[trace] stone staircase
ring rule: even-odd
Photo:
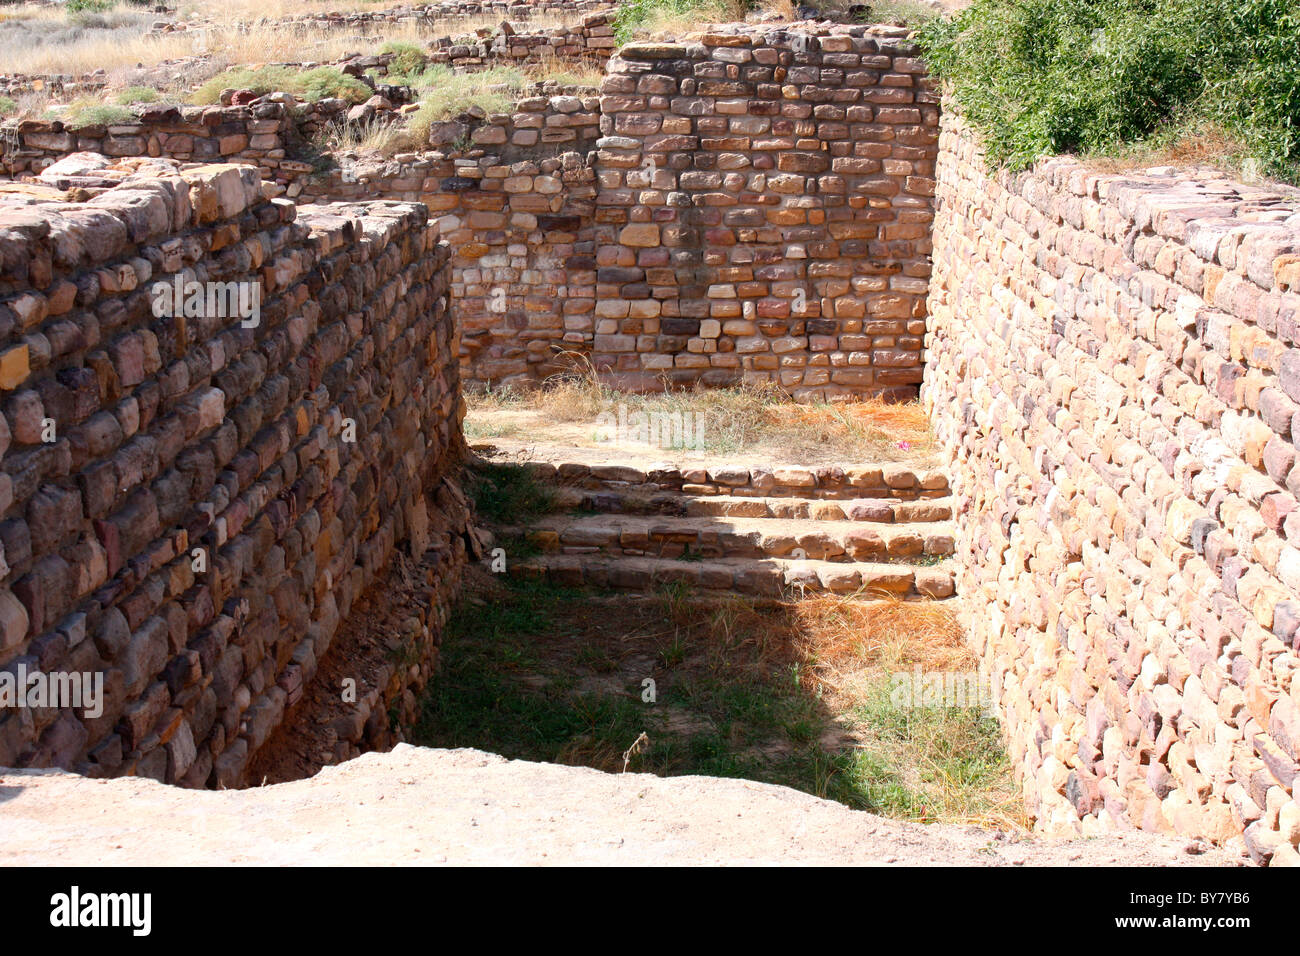
[[[528,577],[546,576],[562,584],[640,590],[677,582],[707,591],[729,592],[767,598],[797,597],[820,592],[875,598],[944,599],[954,595],[952,504],[945,475],[936,469],[900,464],[806,467],[649,465],[643,468],[602,463],[525,461],[536,478],[553,486],[555,510],[528,526],[496,529],[503,542],[525,540],[524,556],[509,561],[510,573]]]

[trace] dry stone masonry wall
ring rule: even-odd
[[[23,120],[10,127],[10,137],[0,137],[0,166],[7,175],[18,177],[40,173],[63,157],[75,152],[89,152],[111,157],[160,157],[184,162],[203,163],[219,161],[247,163],[259,168],[264,179],[284,187],[314,169],[310,163],[292,157],[293,152],[318,129],[345,118],[349,104],[337,98],[295,108],[276,102],[261,102],[251,106],[170,106],[148,107],[133,121],[111,125],[71,126],[56,120]]]
[[[591,91],[524,97],[510,114],[492,114],[476,127],[453,121],[436,130],[435,139],[468,143],[464,150],[448,146],[442,151],[381,164],[353,164],[304,181],[302,196],[347,199],[375,196],[426,204],[452,249],[453,299],[461,343],[462,374],[465,380],[486,383],[534,383],[566,366],[566,353],[590,353],[595,274],[593,251],[594,174],[588,158],[599,135],[598,98]]]
[[[455,336],[448,306],[448,252],[421,205],[382,202],[299,208],[286,199],[266,200],[256,166],[214,165],[180,169],[161,160],[126,160],[81,202],[56,201],[40,186],[0,197],[0,668],[11,681],[20,673],[103,673],[103,708],[33,707],[0,710],[0,766],[67,766],[94,777],[130,773],[191,786],[236,786],[252,756],[303,694],[353,601],[400,545],[418,558],[434,547],[440,576],[455,576],[463,560],[466,505],[449,483],[461,449]],[[178,280],[253,286],[233,318],[229,308],[161,309],[158,287]],[[351,744],[363,743],[372,726],[357,726]]]
[[[294,150],[346,106],[325,101],[305,112],[264,100],[248,106],[156,110],[122,126],[74,130],[49,122],[19,124],[3,161],[12,175],[34,174],[74,148],[119,155],[159,155],[187,161],[226,158],[256,163],[277,192],[302,202],[379,196],[426,203],[453,248],[453,292],[465,382],[533,384],[560,369],[589,361],[619,385],[640,389],[695,383],[775,382],[801,398],[914,394],[920,381],[939,105],[914,48],[897,27],[732,27],[679,44],[631,43],[612,59],[600,97],[580,91],[525,96],[512,111],[438,125],[430,142],[439,150],[317,174]],[[449,48],[471,67],[488,55],[533,57],[537,50],[568,50],[503,31],[481,50]],[[585,43],[612,44],[607,14],[594,13],[580,27]]]
[[[1071,160],[1051,160],[1020,176],[990,176],[975,142],[949,111],[941,141],[925,390],[941,443],[954,451],[951,478],[960,530],[958,591],[969,604],[970,636],[992,678],[1029,808],[1042,828],[1090,833],[1125,825],[1222,841],[1242,831],[1256,860],[1299,864],[1300,814],[1293,789],[1300,764],[1300,509],[1300,468],[1300,194],[1176,171],[1103,175]]]
[[[621,384],[775,382],[799,396],[834,397],[865,393],[913,395],[920,380],[938,116],[937,99],[905,31],[886,28],[735,29],[702,35],[696,43],[629,43],[612,59],[602,89],[602,140],[597,160],[595,365]]]
[[[495,34],[468,42],[462,38],[442,37],[431,48],[430,55],[431,61],[468,69],[481,66],[537,64],[588,59],[602,61],[611,55],[617,45],[610,13],[600,12],[585,15],[580,23],[527,33],[517,32],[506,22]]]

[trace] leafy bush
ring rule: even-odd
[[[8,116],[16,112],[18,106],[15,100],[6,96],[0,96],[0,117]]]
[[[115,0],[67,0],[64,6],[65,11],[70,14],[85,13],[101,13],[109,11],[116,5]]]
[[[393,54],[393,58],[388,65],[389,74],[408,77],[417,75],[425,68],[429,58],[423,50],[415,44],[399,42],[388,42],[379,51],[383,54]]]
[[[921,47],[934,72],[947,81],[964,115],[983,134],[989,157],[995,163],[1021,169],[1042,155],[1061,152],[1115,153],[1132,144],[1170,139],[1179,130],[1215,125],[1227,131],[1265,171],[1283,178],[1300,179],[1300,7],[1292,0],[979,0],[949,21],[934,20],[921,31]]]
[[[194,94],[193,101],[201,106],[218,103],[223,89],[248,89],[259,95],[280,91],[287,92],[311,101],[332,97],[337,97],[354,102],[362,102],[370,97],[372,91],[363,82],[332,67],[320,67],[305,71],[285,66],[266,66],[258,68],[237,67],[226,71],[203,84]]]

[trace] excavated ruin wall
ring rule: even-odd
[[[291,157],[316,131],[344,119],[350,104],[338,99],[329,99],[295,109],[278,102],[262,102],[252,106],[169,106],[147,107],[131,121],[109,125],[69,126],[57,120],[22,120],[7,127],[0,139],[0,173],[16,178],[38,174],[62,158],[76,152],[89,152],[111,157],[158,157],[186,163],[235,162],[257,165],[263,178],[283,191],[301,177],[313,171],[313,164]]]
[[[937,98],[907,31],[883,27],[744,27],[703,34],[696,43],[629,43],[612,58],[602,88],[602,140],[597,158],[595,365],[618,384],[641,389],[665,379],[674,384],[778,383],[798,397],[831,398],[865,394],[914,396],[921,374],[938,117]]]
[[[967,605],[971,639],[993,681],[1029,809],[1042,829],[1092,832],[1122,825],[1222,840],[1242,831],[1256,859],[1299,863],[1300,812],[1293,793],[1300,752],[1300,509],[1300,467],[1300,193],[1178,171],[1102,175],[1072,160],[1049,160],[1020,176],[990,175],[974,138],[946,110],[941,139],[924,397],[941,443],[953,450],[951,478],[959,513],[958,591]]]
[[[0,693],[22,673],[104,674],[102,706],[0,706],[0,766],[64,766],[92,776],[135,774],[195,787],[238,785],[248,762],[310,682],[351,604],[399,546],[419,558],[433,545],[443,575],[455,575],[464,559],[465,503],[447,485],[463,448],[446,248],[423,206],[382,202],[314,208],[265,198],[256,167],[220,165],[183,170],[161,161],[133,160],[135,174],[85,201],[59,201],[31,191],[0,196]],[[176,280],[244,283],[260,288],[259,308],[169,310],[158,289]],[[386,701],[377,693],[357,705],[382,712]],[[384,692],[401,697],[405,669]],[[381,722],[356,725],[357,744]]]
[[[378,197],[425,203],[451,247],[453,307],[460,337],[461,376],[466,383],[531,384],[567,367],[573,353],[586,356],[591,350],[595,287],[593,220],[596,189],[591,154],[599,135],[598,96],[588,93],[531,96],[519,101],[510,114],[493,114],[473,128],[461,123],[443,124],[436,133],[441,140],[465,142],[464,149],[449,145],[441,151],[388,163],[356,164],[304,179],[299,186],[303,200]]]
[[[937,98],[905,30],[890,27],[804,26],[799,29],[733,26],[682,44],[629,43],[611,61],[601,94],[527,95],[508,112],[437,126],[433,152],[317,173],[293,149],[338,112],[329,101],[298,117],[274,101],[248,107],[162,108],[121,126],[71,130],[48,121],[20,123],[2,159],[12,175],[36,173],[72,150],[197,160],[223,157],[256,163],[276,193],[304,202],[380,197],[423,202],[453,248],[453,304],[461,334],[462,379],[476,384],[534,384],[561,369],[590,362],[622,387],[777,382],[800,398],[915,394],[921,373],[938,116]],[[606,42],[608,16],[588,15],[581,30],[587,41]],[[492,56],[531,55],[533,38],[514,36]]]
[[[637,389],[697,383],[777,382],[799,396],[913,395],[920,380],[938,117],[937,98],[902,29],[856,27],[782,29],[746,27],[680,44],[629,43],[611,61],[601,96],[531,96],[473,129],[450,129],[464,144],[409,160],[309,177],[290,188],[305,197],[379,195],[425,202],[453,246],[453,305],[461,331],[462,378],[466,383],[532,385],[561,369],[590,362],[616,384]]]

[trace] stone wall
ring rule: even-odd
[[[1300,643],[1300,469],[1295,468],[1300,419],[1300,193],[1179,171],[1103,175],[1072,160],[1045,161],[1027,174],[991,176],[972,137],[946,111],[939,160],[935,247],[924,393],[941,443],[954,451],[951,476],[958,514],[959,593],[968,604],[971,640],[992,678],[1029,809],[1042,829],[1091,833],[1126,825],[1222,841],[1244,830],[1247,846],[1260,861],[1299,864],[1300,816],[1293,789],[1300,759]]]
[[[480,66],[539,64],[557,61],[589,59],[598,63],[609,57],[617,46],[610,13],[598,12],[585,15],[580,23],[520,34],[511,28],[500,29],[493,35],[470,40],[466,38],[442,37],[430,44],[431,62],[448,64],[465,70]]]
[[[905,30],[885,27],[800,27],[798,32],[768,27],[724,28],[684,43],[632,43],[611,60],[603,87],[596,223],[597,298],[593,361],[620,384],[639,389],[657,384],[775,382],[801,397],[835,397],[865,393],[913,396],[920,381],[938,117],[937,99]]]
[[[335,98],[297,106],[265,101],[247,106],[162,106],[145,108],[131,121],[118,124],[74,126],[51,120],[24,120],[10,125],[8,136],[0,136],[0,170],[14,178],[38,173],[72,152],[85,151],[113,157],[158,157],[196,163],[220,161],[252,164],[260,169],[262,177],[283,187],[313,170],[312,164],[292,158],[297,147],[323,125],[342,120],[351,104]]]
[[[448,307],[448,252],[422,206],[381,202],[301,208],[284,199],[266,200],[256,167],[221,165],[183,169],[159,160],[129,160],[119,164],[135,172],[77,202],[59,201],[41,186],[0,196],[0,671],[0,684],[34,671],[104,674],[102,713],[71,707],[0,707],[0,766],[65,766],[93,776],[136,774],[189,786],[238,785],[250,759],[305,690],[354,600],[400,545],[418,558],[438,548],[440,576],[455,575],[464,559],[465,505],[447,489],[462,450],[454,334]],[[200,308],[181,318],[160,307],[156,284],[175,280],[249,283],[261,290],[256,315]]]
[[[588,159],[598,136],[598,98],[590,92],[530,96],[516,103],[514,113],[489,115],[476,127],[452,122],[433,132],[435,139],[465,142],[465,148],[446,147],[441,151],[389,163],[354,163],[302,181],[303,199],[380,197],[425,203],[452,249],[452,294],[460,339],[461,375],[466,382],[527,385],[569,366],[571,358],[564,353],[589,354],[592,343],[595,278],[593,251],[594,172]]]
[[[462,374],[467,383],[532,384],[567,366],[591,362],[617,385],[641,390],[688,384],[777,383],[799,398],[832,398],[866,394],[912,397],[920,381],[939,105],[913,46],[900,28],[801,25],[797,32],[778,27],[730,27],[677,44],[631,43],[612,59],[599,98],[582,92],[528,95],[510,112],[439,125],[430,140],[439,150],[315,174],[308,163],[293,158],[293,138],[305,139],[316,112],[295,120],[282,103],[174,111],[120,127],[69,131],[56,124],[22,124],[4,163],[15,174],[36,171],[70,148],[197,159],[226,156],[256,163],[281,194],[303,201],[379,196],[426,203],[454,248],[454,306],[462,331]],[[539,48],[502,33],[496,55],[534,57]],[[603,45],[610,38],[607,15],[587,15],[582,30]],[[454,50],[470,68],[494,40],[485,37],[483,50]]]

